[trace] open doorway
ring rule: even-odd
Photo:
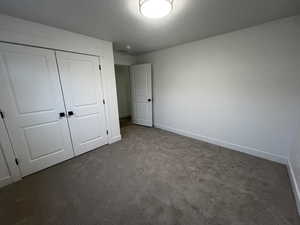
[[[152,113],[152,83],[151,64],[139,64],[130,66],[126,65],[115,65],[116,82],[118,101],[119,116],[120,122],[120,127],[129,126],[131,123],[139,125],[151,127],[153,126]]]
[[[118,106],[120,123],[120,127],[124,127],[130,125],[131,123],[131,115],[132,117],[131,111],[132,107],[131,102],[131,97],[130,76],[130,66],[124,65],[115,65],[116,84],[118,101]]]

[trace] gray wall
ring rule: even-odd
[[[131,115],[131,104],[130,85],[130,81],[129,66],[127,66],[115,65],[116,83],[118,100],[119,116],[121,118],[127,117]]]
[[[128,54],[123,53],[116,51],[114,51],[114,63],[118,65],[132,65],[136,63],[136,57]]]
[[[300,23],[300,17],[298,16],[265,24],[258,26],[210,38],[139,56],[138,63],[153,63],[154,117],[155,126],[241,151],[280,162],[286,163],[295,133],[295,121],[299,121],[300,109],[300,64],[299,55],[300,37],[299,33]]]

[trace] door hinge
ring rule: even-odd
[[[100,64],[99,66],[99,70],[101,70],[102,69]]]
[[[105,104],[105,100],[103,98],[103,104]]]
[[[109,133],[109,131],[107,129],[106,132],[107,136]]]
[[[0,115],[3,120],[4,118],[4,113],[1,111],[0,110]]]
[[[16,157],[15,160],[16,165],[19,165],[19,161]]]

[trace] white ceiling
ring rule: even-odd
[[[17,17],[83,34],[105,40],[113,41],[115,49],[120,50],[124,50],[127,44],[132,46],[131,54],[141,53],[168,47],[175,45],[200,39],[263,23],[272,20],[295,15],[300,13],[300,0],[174,0],[174,8],[171,14],[165,18],[155,20],[147,19],[140,15],[138,7],[138,0],[0,0],[0,13],[6,14]]]

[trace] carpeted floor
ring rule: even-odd
[[[132,117],[127,117],[125,118],[120,118],[120,126],[121,128],[132,125],[131,118]]]
[[[282,165],[180,136],[157,129],[140,127],[132,125],[122,128],[123,140],[112,145],[108,145],[28,177],[19,182],[0,189],[0,223],[4,225],[115,225],[289,225],[300,225],[300,220],[296,213],[296,208],[289,181],[286,167]]]

